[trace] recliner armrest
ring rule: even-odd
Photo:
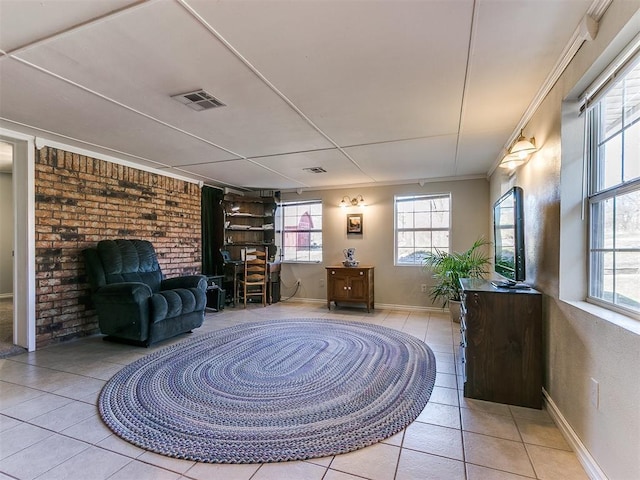
[[[181,288],[196,288],[205,292],[207,288],[207,283],[206,276],[202,275],[189,275],[185,276],[177,277],[163,280],[160,285],[161,290],[169,290]]]
[[[137,304],[148,301],[152,294],[151,288],[146,284],[139,282],[124,282],[106,285],[98,289],[92,296],[94,302],[103,304],[108,303],[118,304],[127,303],[133,303]]]

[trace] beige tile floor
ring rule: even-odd
[[[222,480],[358,480],[461,479],[474,480],[559,479],[568,480],[589,478],[547,412],[466,399],[461,394],[457,360],[458,328],[445,315],[426,312],[377,309],[368,314],[362,309],[343,308],[329,312],[323,304],[288,301],[267,307],[229,308],[219,313],[208,313],[203,326],[191,335],[199,335],[240,323],[272,318],[325,317],[363,321],[398,329],[423,339],[434,351],[437,361],[436,383],[430,401],[419,417],[403,431],[381,443],[347,454],[305,461],[272,464],[232,465],[206,464],[174,459],[145,451],[120,439],[102,424],[96,409],[97,396],[104,383],[123,366],[171,342],[147,349],[103,342],[100,337],[87,338],[0,360],[0,479],[161,480],[165,479]]]

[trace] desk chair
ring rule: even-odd
[[[265,250],[256,249],[256,250],[245,254],[244,269],[244,274],[242,278],[238,280],[238,298],[242,298],[245,309],[247,302],[247,298],[253,296],[261,297],[263,306],[267,305],[267,255]]]

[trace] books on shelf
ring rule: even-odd
[[[252,231],[274,230],[274,225],[272,224],[265,224],[261,226],[239,225],[234,225],[229,225],[226,230],[235,230]]]
[[[235,217],[256,218],[262,218],[273,217],[273,214],[259,214],[240,212],[231,212],[226,214],[227,217]]]

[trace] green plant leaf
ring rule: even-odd
[[[428,252],[425,256],[423,263],[423,268],[431,273],[436,282],[430,291],[430,297],[434,303],[442,300],[442,307],[446,306],[449,300],[460,301],[461,289],[460,278],[481,278],[488,273],[487,267],[490,263],[490,258],[483,247],[492,244],[483,237],[479,237],[466,252],[446,252],[436,248],[434,252]]]

